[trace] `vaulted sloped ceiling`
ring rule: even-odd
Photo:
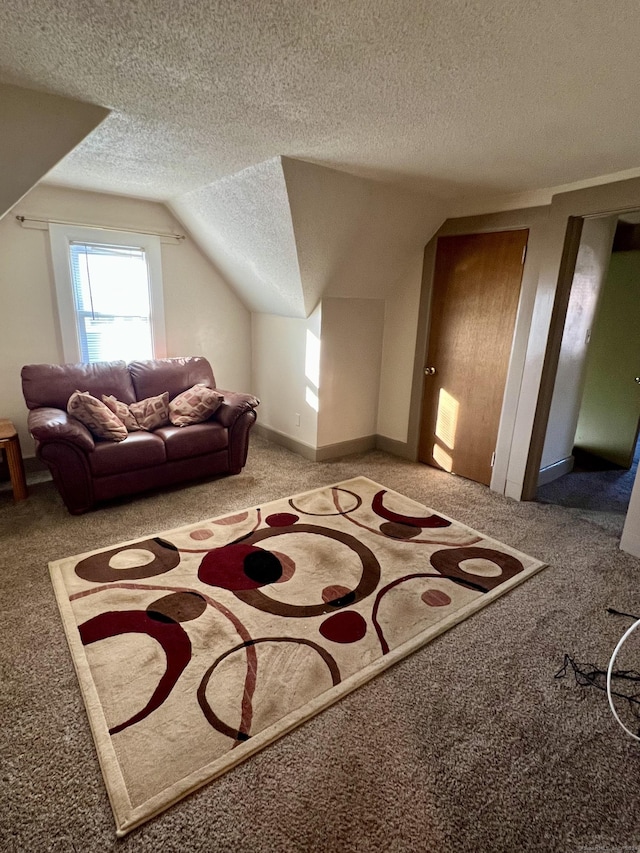
[[[466,2],[398,0],[292,0],[168,2],[164,0],[4,0],[0,7],[0,82],[102,106],[110,111],[107,119],[46,176],[48,181],[70,187],[146,198],[168,203],[252,309],[306,317],[322,295],[388,294],[398,271],[396,261],[419,240],[427,241],[448,203],[510,193],[524,193],[640,168],[640,103],[635,92],[640,75],[640,22],[637,0],[585,4],[584,0],[470,0]]]
[[[392,295],[394,286],[404,275],[415,251],[420,251],[446,218],[446,207],[441,201],[426,193],[412,192],[404,188],[364,178],[290,158],[282,158],[286,182],[307,314],[323,296],[385,299]]]
[[[200,246],[252,311],[295,317],[306,317],[304,294],[301,282],[288,198],[280,157],[269,160],[174,199],[169,206],[198,242]]]
[[[289,158],[275,158],[172,200],[170,206],[251,311],[301,318],[309,316],[323,296],[384,299],[391,295],[394,283],[403,275],[412,251],[423,247],[445,218],[443,205],[432,197]]]
[[[167,201],[281,155],[421,189],[444,198],[522,192],[578,181],[640,167],[640,107],[636,91],[640,73],[640,18],[637,0],[618,0],[614,3],[559,0],[420,0],[270,0],[171,2],[164,0],[4,0],[0,6],[0,81],[109,107],[111,114],[98,130],[57,167],[50,178],[64,185]]]

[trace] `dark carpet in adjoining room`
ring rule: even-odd
[[[629,469],[624,469],[594,455],[575,449],[575,466],[573,471],[539,488],[537,492],[537,500],[564,507],[577,517],[589,521],[621,537],[633,485],[637,474],[640,457],[640,439],[636,445],[632,464]]]
[[[515,503],[476,484],[377,451],[315,465],[255,436],[243,474],[124,501],[76,518],[68,515],[50,481],[33,484],[30,499],[14,506],[9,490],[0,491],[0,578],[3,616],[0,621],[1,705],[0,850],[7,851],[231,851],[452,851],[569,851],[632,847],[640,842],[640,745],[625,736],[610,714],[604,694],[553,678],[567,652],[577,659],[606,666],[615,644],[632,620],[606,614],[606,607],[640,613],[640,562],[619,550],[619,533],[568,508],[542,503]],[[118,842],[113,820],[47,569],[47,562],[357,476],[366,476],[550,564],[545,570],[282,739]]]

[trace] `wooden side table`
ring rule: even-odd
[[[13,424],[10,420],[0,418],[0,450],[4,451],[7,463],[15,501],[25,500],[28,496],[23,460],[21,454],[19,438],[18,434]]]

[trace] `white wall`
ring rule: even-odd
[[[640,558],[640,476],[636,476],[635,482],[633,488],[624,527],[620,546],[622,550]]]
[[[262,314],[252,314],[252,346],[253,354],[252,389],[261,400],[259,424],[312,449],[374,435],[376,430],[384,322],[384,300],[326,298],[307,320]]]
[[[314,399],[318,392],[318,376],[319,366],[316,356],[320,344],[322,311],[319,306],[308,319],[302,319],[254,313],[252,317],[252,390],[261,400],[259,411],[259,423],[273,431],[290,437],[310,448],[316,448],[318,437],[318,414]]]
[[[426,194],[355,176],[329,168],[285,157],[281,160],[288,191],[305,303],[308,310],[321,300],[326,307],[328,298],[386,300],[384,340],[384,354],[377,393],[380,397],[379,420],[366,434],[379,434],[403,442],[407,441],[422,269],[422,257],[425,245],[445,219],[446,207],[442,201]],[[319,443],[348,440],[342,436],[353,431],[338,424],[335,431],[329,428],[321,410],[320,431],[329,430]],[[330,330],[334,322],[323,317],[323,343],[326,328]],[[340,366],[347,377],[351,368],[345,359]],[[334,359],[341,359],[336,349]]]
[[[410,260],[405,276],[395,284],[393,293],[386,299],[377,422],[377,434],[403,443],[407,441],[411,401],[412,385],[423,266],[423,250],[418,250]]]
[[[63,97],[0,83],[0,218],[14,205],[51,169],[95,128],[109,113],[108,109]]]
[[[32,456],[34,451],[26,426],[27,412],[21,390],[20,373],[23,364],[43,362],[60,363],[64,361],[58,322],[48,231],[23,228],[15,219],[15,214],[137,230],[186,233],[163,205],[152,202],[42,185],[31,191],[0,223],[0,293],[2,308],[0,315],[0,391],[2,416],[12,419],[19,431],[24,456]],[[163,277],[168,356],[202,355],[210,359],[220,388],[250,391],[251,322],[249,313],[191,239],[178,244],[162,244]]]
[[[587,336],[593,326],[599,295],[608,268],[617,220],[617,215],[584,220],[560,352],[555,384],[541,463],[542,468],[562,462],[571,456],[582,397],[588,348]],[[558,477],[567,472],[561,468]]]
[[[384,323],[384,304],[383,300],[325,298],[322,302],[322,322],[318,430],[318,446],[322,447],[376,434]]]
[[[245,275],[237,266],[232,277],[245,276],[248,303],[252,308],[253,390],[262,400],[259,419],[263,426],[314,449],[377,434],[380,426],[386,436],[404,442],[407,438],[424,245],[445,218],[445,204],[432,197],[283,156],[280,161],[289,203],[284,210],[274,160],[228,179],[228,191],[235,189],[246,198],[268,200],[270,191],[275,203],[249,205],[243,214],[265,221],[265,210],[286,229],[286,239],[279,240],[279,266],[267,263],[264,240],[256,247],[244,237],[247,258],[255,262],[255,270]],[[317,414],[309,404],[308,394],[316,392],[305,373],[308,332],[321,337],[320,408]],[[298,291],[307,315],[321,307],[322,323],[317,329],[315,312],[304,321],[291,300],[287,308],[277,290],[290,291],[293,278],[288,235],[292,226],[299,279]],[[264,278],[260,300],[256,299],[254,274],[260,271]],[[210,199],[223,187],[220,181],[205,190]],[[255,234],[256,222],[245,220],[247,235]],[[390,406],[379,405],[381,385]],[[222,205],[215,217],[228,215],[229,205]],[[227,227],[232,245],[239,243]],[[215,258],[215,249],[209,234],[208,242]],[[269,310],[263,306],[265,299],[273,306]],[[183,199],[173,204],[180,210]],[[278,223],[271,222],[269,234]]]

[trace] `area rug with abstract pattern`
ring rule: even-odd
[[[361,476],[338,484],[50,564],[51,574],[119,834],[123,835],[301,723],[541,569],[544,564]]]

